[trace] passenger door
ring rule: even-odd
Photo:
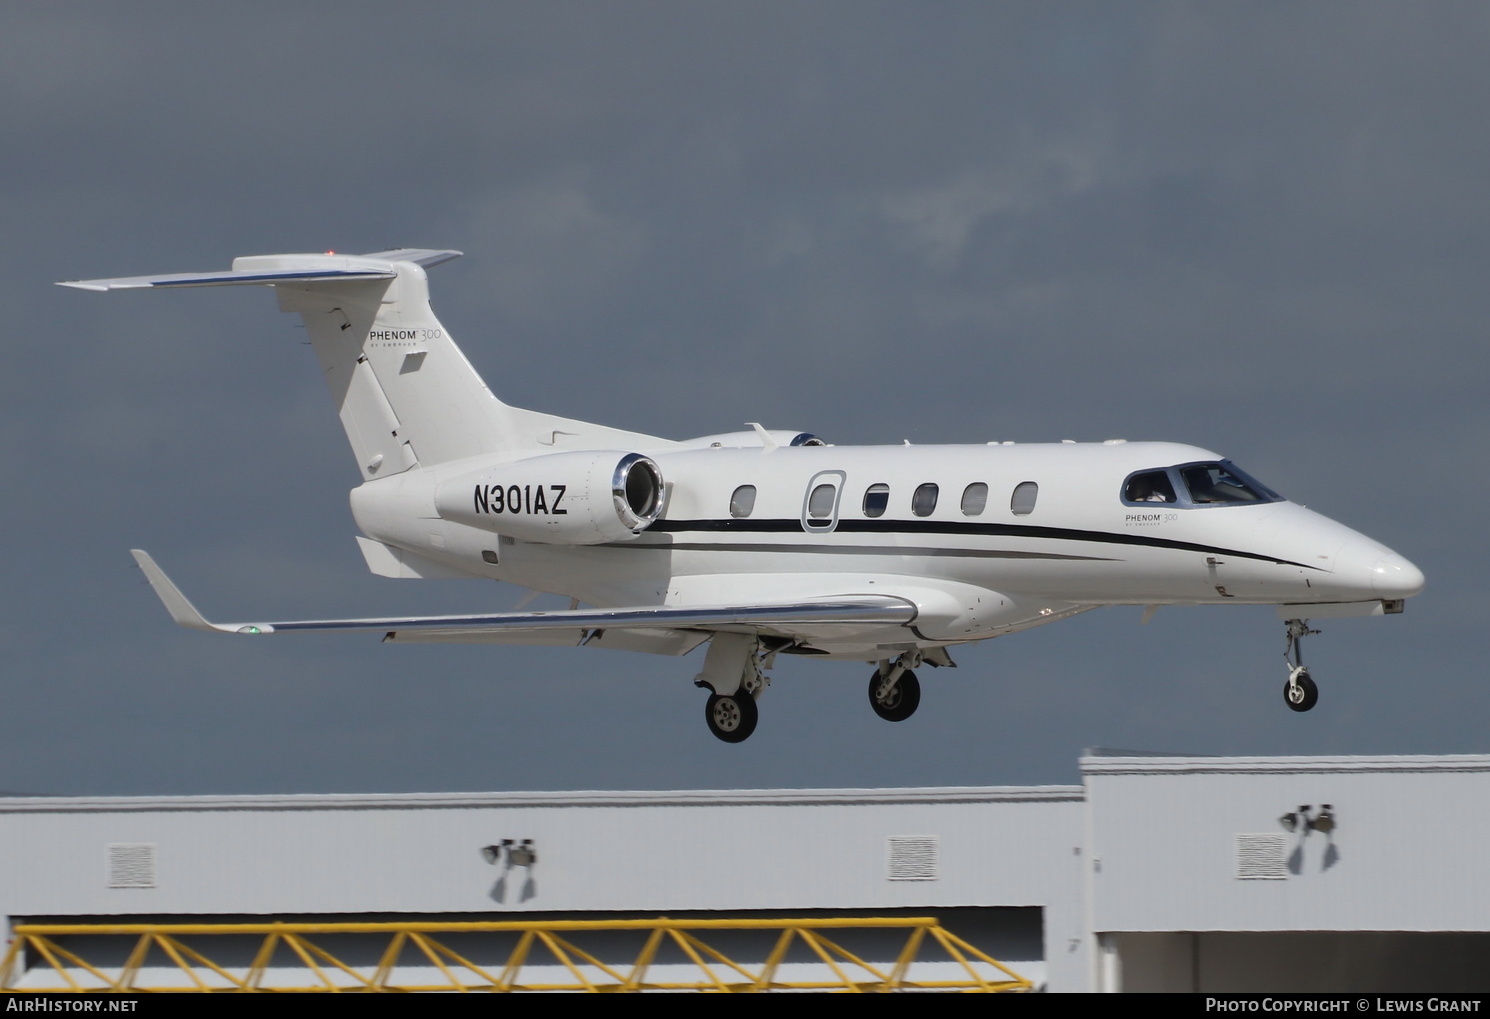
[[[845,479],[844,471],[831,470],[820,472],[813,476],[806,488],[802,507],[801,522],[805,531],[816,533],[828,533],[833,531],[837,526],[840,501]]]

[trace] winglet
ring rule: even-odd
[[[210,632],[241,632],[256,633],[265,631],[258,627],[240,627],[215,624],[207,620],[175,585],[147,552],[132,548],[131,554],[145,575],[152,588],[164,605],[174,621],[183,627]]]

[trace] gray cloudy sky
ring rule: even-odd
[[[7,4],[0,8],[0,295],[7,312],[0,426],[6,452],[7,607],[0,625],[0,789],[73,794],[1034,783],[1074,781],[1080,748],[1096,745],[1233,755],[1490,752],[1485,674],[1486,324],[1490,319],[1490,8],[1478,3],[983,3]],[[749,420],[815,431],[838,443],[1145,438],[1194,442],[1226,453],[1282,492],[1382,540],[1422,566],[1430,585],[1400,618],[1332,621],[1307,649],[1324,694],[1308,716],[1283,707],[1282,628],[1269,609],[1168,609],[1140,628],[1137,609],[1114,609],[962,651],[959,669],[927,672],[921,712],[900,726],[879,722],[865,704],[866,666],[783,661],[750,742],[726,747],[704,730],[696,661],[569,649],[385,647],[365,636],[222,640],[172,627],[125,551],[148,547],[209,614],[287,616],[510,608],[522,592],[479,582],[395,582],[366,574],[345,502],[358,475],[302,334],[260,290],[94,295],[53,287],[55,279],[223,268],[238,253],[456,246],[468,256],[432,273],[437,310],[496,392],[510,402],[678,438],[732,429]]]

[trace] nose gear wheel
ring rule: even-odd
[[[1297,712],[1305,712],[1314,707],[1318,699],[1318,689],[1307,670],[1300,667],[1284,686],[1284,698],[1288,707]]]

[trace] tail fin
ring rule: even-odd
[[[461,252],[429,249],[397,249],[365,255],[295,254],[239,257],[230,271],[66,282],[62,285],[94,291],[235,285],[269,285],[275,288],[281,310],[301,314],[365,481],[393,475],[418,465],[428,466],[482,454],[534,452],[597,446],[655,448],[674,445],[665,440],[513,408],[496,399],[435,316],[430,305],[425,269],[460,256]]]

